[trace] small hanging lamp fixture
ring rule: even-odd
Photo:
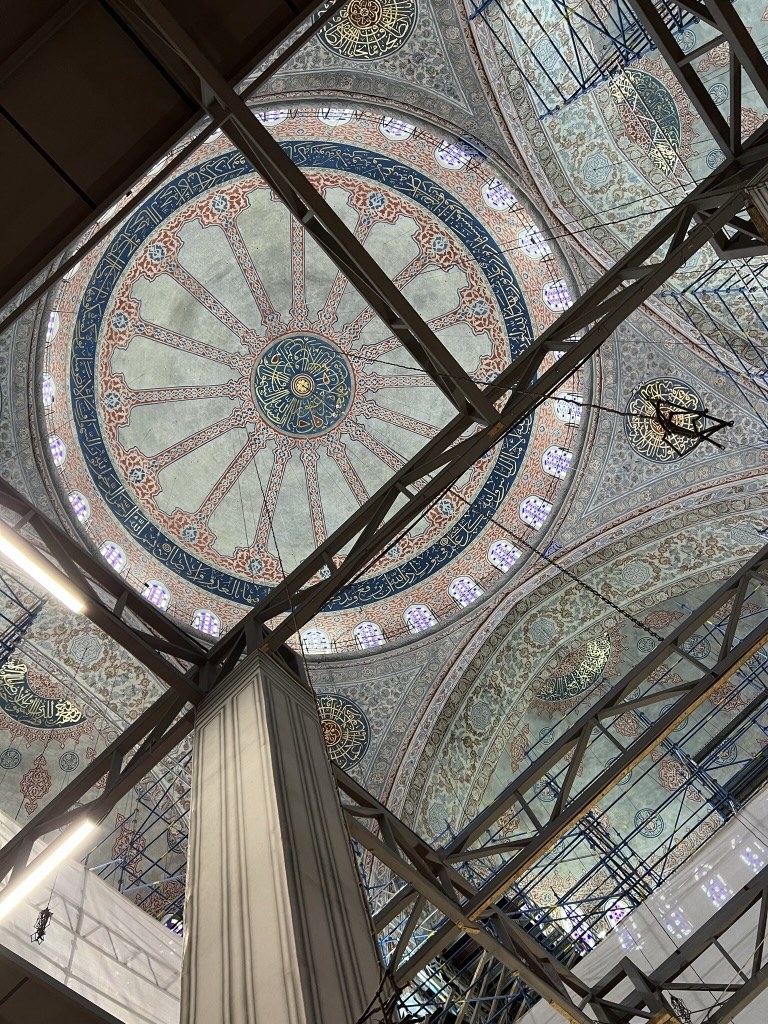
[[[653,418],[663,430],[663,441],[681,457],[687,455],[706,440],[722,450],[723,446],[711,436],[725,427],[732,427],[734,421],[727,421],[711,415],[707,409],[692,408],[677,403],[668,398],[650,399],[654,412]],[[675,444],[675,437],[695,442],[684,446]]]
[[[35,924],[35,928],[30,937],[31,941],[38,944],[42,944],[45,939],[47,928],[54,915],[49,906],[47,906],[40,911]]]

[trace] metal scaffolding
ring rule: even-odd
[[[473,0],[469,21],[481,18],[514,66],[524,73],[541,118],[547,117],[611,79],[640,58],[657,49],[657,44],[640,18],[627,0],[585,0],[577,5],[564,0],[523,0],[513,6],[509,0]],[[697,23],[698,18],[680,5],[669,0],[653,0],[662,22],[673,36],[678,37],[690,26]],[[535,26],[535,41],[519,27],[524,20],[528,29]]]
[[[85,600],[87,616],[170,688],[64,788],[0,851],[0,877],[24,871],[34,842],[88,812],[101,819],[192,731],[196,705],[251,651],[269,652],[301,676],[302,664],[284,643],[366,568],[508,431],[572,377],[614,330],[700,249],[712,242],[725,259],[764,252],[767,247],[749,213],[746,190],[768,178],[768,127],[742,141],[739,109],[722,116],[675,39],[676,26],[652,0],[630,0],[646,35],[663,53],[725,153],[727,159],[490,384],[482,388],[470,380],[216,68],[157,0],[112,0],[107,4],[126,22],[197,110],[223,129],[456,407],[455,418],[236,627],[210,648],[171,622],[5,482],[0,482],[0,507],[15,517],[16,532],[61,567]],[[692,613],[580,718],[570,715],[544,738],[528,764],[483,812],[438,848],[413,832],[341,770],[335,773],[352,837],[402,882],[376,889],[375,925],[386,937],[390,974],[416,1000],[450,988],[468,1005],[466,991],[476,992],[472,1020],[496,1020],[501,994],[514,1017],[541,996],[579,1024],[590,1022],[587,1007],[605,1021],[627,1021],[628,1015],[609,999],[613,978],[598,989],[584,985],[571,968],[611,909],[583,890],[597,871],[611,870],[628,904],[635,906],[666,871],[665,851],[644,860],[618,851],[599,813],[624,775],[641,768],[658,748],[687,774],[671,801],[697,786],[705,806],[680,827],[701,823],[703,814],[724,820],[764,778],[764,760],[740,764],[724,778],[716,759],[733,734],[764,727],[764,649],[768,628],[763,588],[768,580],[767,548]],[[691,1],[668,9],[705,20],[730,47],[733,77],[748,76],[761,96],[768,97],[768,67],[726,0]],[[567,894],[574,908],[558,918],[531,890],[555,848],[578,857],[588,848],[592,862],[579,890]],[[125,893],[152,888],[164,865],[151,853],[154,831],[179,826],[167,816],[168,784],[160,780],[139,798],[146,864],[126,874]],[[748,711],[713,731],[697,713],[720,687],[735,680],[749,692]],[[660,993],[673,974],[639,978],[624,967],[637,999],[654,1013],[669,1006]],[[645,728],[625,741],[609,728],[622,715],[639,716]],[[704,655],[692,640],[708,622],[717,622],[717,640]],[[760,957],[738,993],[742,1001],[764,984]],[[511,813],[524,825],[508,836],[500,822]],[[604,753],[595,768],[578,775],[596,746]],[[686,717],[697,739],[679,736]],[[320,583],[306,586],[322,567],[329,571]]]
[[[45,603],[43,599],[5,570],[0,569],[0,667],[2,667],[17,650],[18,646],[30,629]]]

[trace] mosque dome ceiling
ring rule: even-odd
[[[38,403],[57,482],[88,542],[136,587],[184,623],[205,609],[227,628],[336,528],[453,416],[453,408],[229,142],[218,134],[66,278],[52,298],[42,350]],[[541,235],[542,223],[523,195],[473,152],[388,112],[301,108],[260,114],[296,162],[396,283],[472,378],[487,383],[570,302],[567,268]],[[472,602],[515,570],[555,516],[579,441],[580,405],[586,386],[579,376],[564,389],[561,402],[548,402],[514,431],[361,577],[334,597],[314,625],[337,646],[354,645],[355,627],[372,622],[385,638],[416,631]]]

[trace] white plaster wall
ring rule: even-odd
[[[163,925],[147,915],[100,878],[75,861],[68,861],[27,900],[0,922],[0,944],[115,1016],[126,1024],[178,1024],[182,940]],[[38,946],[29,939],[39,911],[49,902],[54,915],[44,942]],[[0,844],[7,842],[18,830],[18,825],[5,815],[0,813]]]
[[[721,906],[768,863],[768,790],[764,790],[723,827],[651,897],[622,921],[575,969],[575,973],[589,983],[597,982],[623,957],[629,957],[645,974],[660,965],[697,929],[706,923]],[[749,973],[754,949],[758,910],[754,908],[728,931],[721,941],[737,965]],[[716,980],[730,985],[736,978],[736,971],[716,950],[700,959],[680,977],[685,981]],[[677,992],[692,1013],[693,1024],[702,1024],[714,1002],[727,999],[727,994],[691,993]],[[768,992],[763,992],[733,1019],[739,1024],[764,1024],[768,1018]],[[539,1001],[523,1019],[524,1024],[562,1024],[563,1018],[548,1004]],[[617,988],[610,998],[624,992]]]

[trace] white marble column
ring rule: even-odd
[[[182,985],[181,1024],[353,1024],[368,1005],[379,984],[380,974],[370,927],[328,763],[313,693],[295,676],[269,657],[254,653],[201,705],[195,731]]]

